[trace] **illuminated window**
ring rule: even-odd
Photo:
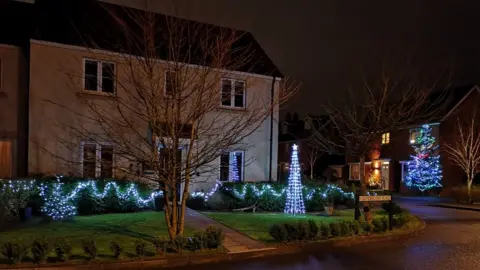
[[[239,181],[242,181],[243,177],[244,170],[244,152],[242,151],[228,152],[226,151],[221,154],[220,159],[220,181],[233,181],[233,179],[229,179],[232,177],[231,173],[234,168],[232,166],[236,165],[235,171],[238,172],[237,178],[238,176]],[[231,164],[234,160],[236,164]]]
[[[420,139],[421,133],[421,129],[419,128],[413,128],[415,129],[410,129],[410,133],[409,140],[410,144],[415,144],[417,141],[419,137]]]
[[[85,59],[84,62],[84,90],[101,92],[113,94],[116,91],[114,86],[115,80],[114,76],[115,74],[115,64],[111,63]]]
[[[382,144],[389,144],[390,142],[390,133],[386,133],[382,134]]]

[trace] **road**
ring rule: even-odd
[[[354,270],[381,269],[443,270],[450,269],[461,270],[480,269],[480,212],[431,207],[427,206],[428,201],[405,199],[397,199],[402,206],[407,208],[413,213],[425,219],[428,227],[423,233],[416,237],[400,241],[368,244],[337,248],[330,250],[316,251],[298,255],[275,257],[269,257],[247,261],[232,262],[220,264],[195,266],[196,270],[244,270],[276,269],[280,270],[313,269],[343,270],[350,269]],[[184,268],[174,268],[177,269],[192,269],[192,265]]]

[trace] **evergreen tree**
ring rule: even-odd
[[[428,190],[434,188],[441,187],[440,183],[442,176],[442,171],[439,158],[439,155],[434,155],[434,153],[437,149],[438,145],[434,147],[435,139],[431,134],[431,127],[428,125],[423,125],[420,130],[420,134],[411,142],[416,154],[411,156],[412,160],[408,161],[408,168],[404,183],[408,188],[417,188],[421,191]]]
[[[302,192],[301,175],[297,148],[298,150],[298,146],[294,144],[292,148],[293,149],[292,153],[288,182],[286,203],[285,207],[284,212],[290,214],[304,214],[305,210],[304,201]]]

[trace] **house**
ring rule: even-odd
[[[453,187],[464,184],[466,178],[463,172],[449,159],[448,155],[444,150],[444,144],[452,144],[455,139],[455,132],[457,128],[457,118],[466,119],[471,118],[480,101],[480,87],[470,85],[465,87],[452,88],[447,91],[445,102],[436,106],[443,106],[439,114],[427,123],[420,123],[392,132],[385,131],[379,133],[376,142],[371,145],[371,150],[366,159],[365,165],[363,169],[365,174],[365,179],[375,179],[379,181],[382,189],[398,192],[409,192],[407,188],[402,184],[407,171],[407,162],[414,153],[411,143],[418,134],[419,129],[421,125],[426,124],[430,125],[432,129],[432,134],[435,138],[435,143],[439,146],[438,150],[435,154],[440,155],[440,162],[443,170],[442,183],[442,194],[448,194]],[[347,156],[347,163],[349,166],[349,179],[352,181],[358,181],[361,169],[358,161],[355,157]]]
[[[11,31],[11,36],[20,35],[9,40],[5,38],[0,41],[0,73],[7,101],[0,99],[0,103],[11,104],[16,108],[8,108],[1,105],[0,112],[11,119],[12,123],[0,122],[0,160],[11,156],[11,163],[0,163],[5,177],[18,177],[37,174],[55,174],[60,173],[93,178],[117,178],[122,176],[114,167],[127,161],[116,156],[115,143],[107,141],[101,143],[77,140],[64,131],[57,123],[79,120],[61,106],[49,106],[53,103],[79,111],[88,109],[78,101],[81,95],[102,104],[111,97],[121,97],[125,83],[120,76],[126,67],[120,58],[113,41],[121,40],[116,34],[115,23],[106,12],[120,12],[132,9],[107,3],[100,4],[94,0],[76,1],[60,1],[38,0],[33,4],[9,1],[0,12],[8,19],[20,21],[26,29],[21,35],[15,31]],[[252,58],[258,60],[254,66],[247,63],[232,70],[215,70],[219,73],[218,88],[219,106],[235,115],[243,113],[249,105],[266,107],[253,98],[260,95],[265,102],[270,102],[271,96],[278,92],[281,74],[250,33],[243,32],[239,41],[255,49]],[[278,126],[272,124],[278,114],[278,108],[259,124],[256,130],[244,138],[251,147],[240,151],[226,149],[210,166],[217,168],[214,177],[198,175],[199,180],[190,190],[208,190],[215,184],[215,180],[229,181],[230,159],[235,157],[240,180],[248,182],[274,180],[277,174]],[[220,98],[227,87],[236,93],[227,93],[233,99],[227,104]],[[86,48],[86,36],[96,44],[96,50]],[[150,127],[146,124],[136,131],[147,134]],[[183,156],[185,150],[179,149],[176,155]],[[72,85],[81,91],[69,91]],[[154,14],[160,19],[166,16],[161,14]],[[165,88],[169,84],[165,73]],[[129,164],[136,169],[140,164]],[[76,123],[84,127],[89,123]],[[227,28],[217,27],[221,32]],[[247,81],[256,81],[248,85]],[[208,115],[214,120],[215,115]],[[145,172],[143,167],[140,174]]]

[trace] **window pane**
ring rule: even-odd
[[[102,145],[101,148],[101,178],[112,178],[113,176],[113,146],[109,145]]]
[[[229,175],[229,153],[227,152],[222,154],[220,158],[220,181],[228,181]]]
[[[245,87],[244,82],[237,82],[239,81],[235,82],[235,91],[234,106],[237,107],[244,107],[244,89]]]
[[[85,90],[91,90],[96,91],[97,89],[98,83],[97,78],[97,74],[98,68],[97,70],[98,63],[94,61],[85,60],[85,82],[84,80],[85,85]]]
[[[231,81],[229,80],[222,80],[221,98],[222,100],[221,104],[224,106],[231,106],[231,96],[232,88]]]
[[[114,91],[114,82],[115,68],[114,64],[110,63],[102,63],[102,91],[108,93],[113,93]]]
[[[90,178],[95,178],[95,173],[96,153],[96,149],[95,145],[86,144],[84,145],[83,154],[83,177]]]
[[[171,71],[167,71],[166,74],[165,83],[165,92],[167,96],[172,96],[175,94],[175,90],[177,86],[176,83],[176,73]]]
[[[235,154],[237,166],[238,175],[239,177],[239,181],[242,181],[243,179],[243,169],[242,171],[243,165],[243,153],[241,152],[236,152]]]

